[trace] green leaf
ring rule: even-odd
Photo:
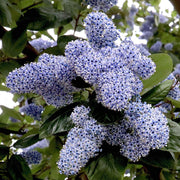
[[[70,15],[63,11],[60,11],[55,9],[51,6],[47,7],[34,8],[29,10],[19,19],[18,25],[23,25],[23,24],[27,25],[28,29],[33,30],[43,31],[48,29],[62,26],[70,22],[72,19]]]
[[[86,169],[86,173],[89,179],[90,180],[119,180],[123,179],[126,166],[127,166],[127,159],[122,156],[119,154],[116,155],[111,153],[107,153],[107,154],[100,155],[99,157],[94,160],[88,165]]]
[[[23,121],[24,119],[22,115],[17,111],[15,109],[11,109],[6,107],[2,105],[0,107],[3,111],[3,113],[5,113],[9,115],[9,117],[12,117],[19,120]]]
[[[16,148],[24,148],[32,145],[39,141],[39,134],[32,134],[28,136],[24,138],[25,137],[23,137],[16,142],[13,146]]]
[[[68,43],[69,42],[73,40],[79,39],[78,38],[78,37],[71,35],[62,35],[64,36],[60,36],[57,41],[58,45],[59,49],[60,47],[61,54],[64,54],[65,48],[65,47]]]
[[[10,31],[6,32],[2,39],[2,44],[3,52],[8,56],[12,57],[16,56],[20,53],[21,53],[25,46],[27,42],[27,40],[26,31],[22,28],[24,27],[19,27],[15,28]]]
[[[142,101],[144,101],[150,104],[154,104],[153,105],[158,103],[159,102],[164,100],[164,99],[167,95],[172,86],[174,81],[172,80],[168,80],[163,82],[159,85],[158,85],[152,89],[142,96]]]
[[[10,25],[12,21],[11,13],[10,12],[8,6],[9,3],[8,0],[1,0],[0,3],[0,24],[3,25]]]
[[[77,76],[75,80],[74,78],[72,81],[72,85],[78,88],[86,88],[91,87],[91,85],[85,82],[81,77]]]
[[[162,148],[162,150],[174,152],[180,152],[180,125],[177,123],[169,119],[168,118],[169,130],[170,128],[170,132],[169,136],[170,135],[168,143],[166,147]]]
[[[62,3],[64,7],[64,10],[68,13],[72,15],[70,16],[73,16],[77,18],[79,14],[81,9],[82,9],[82,7],[80,3],[81,3],[81,0],[63,0],[63,3]]]
[[[177,108],[180,108],[180,101],[169,98],[171,97],[166,97],[165,100],[165,102],[169,102]]]
[[[142,96],[144,94],[151,89],[156,85],[162,81],[171,73],[173,66],[171,57],[169,55],[162,53],[158,53],[160,54],[153,54],[150,56],[155,63],[156,65],[156,72],[149,78],[150,79],[142,80],[144,88],[142,92],[141,93]]]
[[[54,134],[61,133],[63,133],[69,130],[73,127],[72,121],[69,117],[74,108],[77,104],[78,103],[74,103],[60,109],[53,114],[46,120],[45,121],[41,126],[39,132],[39,138],[44,138],[50,136]]]
[[[19,155],[12,155],[9,161],[8,162],[8,171],[10,176],[12,180],[33,180],[33,178],[30,170],[27,164],[23,158]]]
[[[91,110],[91,112],[90,112],[93,118],[95,118],[98,122],[108,124],[110,124],[114,122],[118,121],[122,118],[124,117],[124,113],[122,112],[110,110],[106,108],[101,104],[96,102],[97,101],[92,100],[88,105],[90,106]]]
[[[8,147],[4,145],[0,145],[0,160],[1,160],[6,156],[9,154],[9,147]]]
[[[0,62],[0,74],[2,74],[5,78],[9,73],[10,72],[16,68],[20,67],[20,66],[16,61],[12,60],[11,60],[7,62]]]
[[[1,83],[0,86],[0,91],[9,91],[10,89],[5,86],[4,87]]]
[[[173,169],[174,167],[175,162],[170,152],[157,150],[154,150],[150,152],[147,156],[140,159],[142,162],[148,165],[154,166],[155,167],[162,168]]]
[[[165,180],[176,180],[175,175],[176,174],[170,173],[172,172],[162,171],[160,175],[160,179]]]

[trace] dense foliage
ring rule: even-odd
[[[175,180],[180,178],[180,91],[179,87],[180,73],[180,43],[179,16],[175,10],[168,16],[162,15],[159,11],[159,1],[154,0],[148,1],[133,1],[133,5],[129,6],[126,0],[121,8],[116,6],[117,0],[106,1],[102,0],[2,0],[0,4],[0,37],[2,41],[2,48],[0,52],[0,91],[6,91],[14,94],[14,100],[20,104],[13,109],[1,106],[0,123],[0,179],[7,180],[38,180],[42,179],[59,180],[117,180],[121,179],[128,180],[134,179],[139,180]],[[85,30],[86,38],[77,36],[77,32],[81,32]],[[49,32],[50,27],[57,36],[56,40]],[[70,30],[74,30],[70,36],[66,34]],[[137,41],[132,42],[135,36]]]

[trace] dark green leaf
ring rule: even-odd
[[[98,102],[91,100],[93,101],[90,101],[89,105],[91,109],[91,114],[98,122],[107,124],[115,122],[120,120],[124,115],[124,114],[125,113],[121,112],[110,110],[106,108],[102,105],[100,103],[96,103]]]
[[[24,138],[23,137],[16,142],[13,146],[16,148],[24,148],[32,145],[39,141],[39,134],[32,134]]]
[[[19,155],[12,155],[8,163],[8,171],[10,176],[12,180],[33,180],[33,178],[30,170],[27,164],[23,158]]]
[[[53,134],[62,133],[63,133],[71,129],[73,125],[72,122],[72,121],[69,117],[74,107],[78,104],[74,103],[60,109],[53,114],[46,120],[45,121],[41,126],[39,132],[40,130],[39,136],[40,138],[44,138],[49,136]]]
[[[72,85],[78,88],[86,88],[91,87],[91,85],[85,82],[81,77],[77,76],[75,80],[74,78],[72,81]]]
[[[51,6],[48,7],[34,8],[27,11],[21,18],[18,23],[20,25],[26,24],[29,30],[36,30],[43,31],[48,29],[62,26],[70,22],[72,19],[70,15],[63,11],[60,11],[55,9]]]
[[[0,62],[0,74],[4,76],[5,78],[9,73],[10,72],[16,68],[20,67],[20,66],[16,61],[12,60],[11,60],[7,62]]]
[[[71,35],[62,35],[64,36],[60,36],[57,41],[59,49],[60,49],[62,55],[63,53],[64,55],[65,47],[67,44],[69,42],[73,40],[79,39],[78,38],[78,37]]]
[[[177,123],[169,119],[168,118],[168,122],[170,131],[170,135],[168,143],[166,147],[162,148],[162,150],[164,150],[174,152],[180,152],[180,125]]]
[[[2,44],[3,52],[8,56],[12,57],[16,56],[20,53],[21,53],[25,46],[27,42],[27,39],[26,32],[23,28],[23,25],[22,27],[18,27],[14,29],[13,29],[10,31],[6,32],[2,39]]]
[[[0,108],[4,111],[2,112],[8,114],[9,117],[12,117],[16,119],[21,120],[23,121],[24,119],[22,115],[17,111],[15,109],[11,109],[1,105]]]
[[[151,57],[154,62],[155,62],[156,66],[156,71],[149,79],[143,80],[142,80],[144,87],[143,91],[141,93],[142,96],[144,94],[151,89],[156,85],[162,81],[171,73],[173,66],[171,57],[169,55],[161,53],[157,54],[152,54]]]
[[[89,179],[90,180],[119,180],[123,179],[124,174],[126,166],[127,166],[127,159],[126,159],[122,156],[119,154],[116,155],[111,153],[108,153],[101,155],[89,164],[86,169],[86,173]]]
[[[78,16],[80,11],[82,8],[81,3],[80,5],[81,1],[82,0],[63,0],[63,3],[62,3],[64,7],[64,10],[70,14],[72,15],[70,16],[73,16],[77,18],[77,16]]]
[[[144,101],[150,104],[154,104],[153,105],[158,103],[159,102],[164,100],[164,99],[167,95],[172,86],[174,81],[172,80],[168,80],[161,83],[161,84],[155,87],[142,96],[142,101]]]
[[[160,175],[161,179],[164,180],[176,180],[175,176],[176,175],[172,173],[167,171],[162,171]]]
[[[11,13],[10,12],[8,6],[9,2],[6,0],[1,0],[0,3],[0,24],[3,25],[10,25],[12,21]]]
[[[163,168],[172,169],[174,168],[174,164],[175,164],[174,160],[170,152],[157,150],[155,150],[151,151],[146,157],[140,159],[142,162],[148,165],[155,166],[153,167]]]
[[[9,147],[8,147],[4,145],[0,145],[0,160],[1,160],[6,156],[9,154]]]

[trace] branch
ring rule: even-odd
[[[171,0],[171,2],[176,10],[177,10],[177,11],[180,15],[180,1],[178,0]]]

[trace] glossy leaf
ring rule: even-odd
[[[27,28],[31,30],[37,30],[42,31],[52,28],[63,26],[65,24],[66,24],[72,20],[71,16],[67,13],[63,11],[60,11],[55,9],[51,6],[48,7],[44,6],[46,7],[35,8],[28,10],[21,18],[18,23],[18,25],[23,25],[23,24],[27,25]]]
[[[0,24],[3,25],[10,25],[12,21],[12,17],[8,7],[8,3],[10,3],[6,0],[1,0],[0,3]]]
[[[168,80],[161,83],[161,84],[155,87],[142,96],[142,101],[144,101],[150,104],[154,104],[153,105],[158,103],[159,102],[164,100],[164,99],[167,95],[172,86],[174,81],[172,80]]]
[[[7,62],[0,62],[0,74],[4,76],[5,78],[9,73],[10,72],[16,68],[20,67],[19,63],[14,60],[11,60]]]
[[[99,103],[96,103],[98,102],[92,100],[88,105],[90,106],[91,110],[91,114],[97,121],[101,123],[110,124],[116,121],[118,121],[125,115],[123,114],[125,113],[121,112],[110,110],[106,108]]]
[[[22,28],[24,27],[18,27],[14,29],[13,29],[10,31],[6,32],[2,39],[2,43],[3,51],[6,55],[12,57],[16,56],[20,53],[21,53],[25,46],[27,42],[27,40],[26,31]]]
[[[160,54],[153,54],[150,56],[155,63],[156,65],[156,72],[149,78],[150,79],[142,80],[144,87],[143,91],[141,93],[142,96],[144,94],[151,89],[156,85],[162,81],[171,73],[173,66],[171,57],[169,55],[162,53],[158,53]]]
[[[8,163],[8,171],[10,176],[12,180],[33,180],[33,178],[30,170],[27,164],[23,158],[19,155],[12,155]]]
[[[0,107],[3,111],[5,113],[10,117],[12,117],[16,119],[21,120],[23,121],[24,119],[22,115],[17,111],[15,109],[11,109],[7,107],[1,105]]]
[[[170,152],[157,150],[155,150],[151,151],[146,157],[140,159],[142,162],[148,165],[154,166],[155,167],[162,168],[173,169],[175,164],[175,162],[173,158],[173,157]]]
[[[164,150],[174,152],[180,152],[180,125],[177,123],[169,119],[168,118],[168,122],[170,131],[170,135],[168,143],[166,147],[162,148],[162,150]]]
[[[24,148],[32,145],[39,141],[39,134],[32,134],[28,136],[23,138],[23,137],[16,142],[13,146],[16,148]]]
[[[69,130],[73,127],[72,121],[69,117],[73,109],[76,105],[76,103],[74,103],[60,109],[53,114],[46,120],[44,122],[41,126],[40,129],[39,137],[42,138],[48,137],[48,136],[59,133],[63,133]]]
[[[86,173],[88,177],[89,180],[112,180],[119,180],[123,179],[124,173],[127,163],[127,159],[126,159],[122,156],[119,154],[116,155],[111,153],[107,153],[100,156],[90,163],[86,169]]]
[[[8,147],[4,145],[0,145],[0,160],[1,160],[6,156],[9,154],[9,147]]]

